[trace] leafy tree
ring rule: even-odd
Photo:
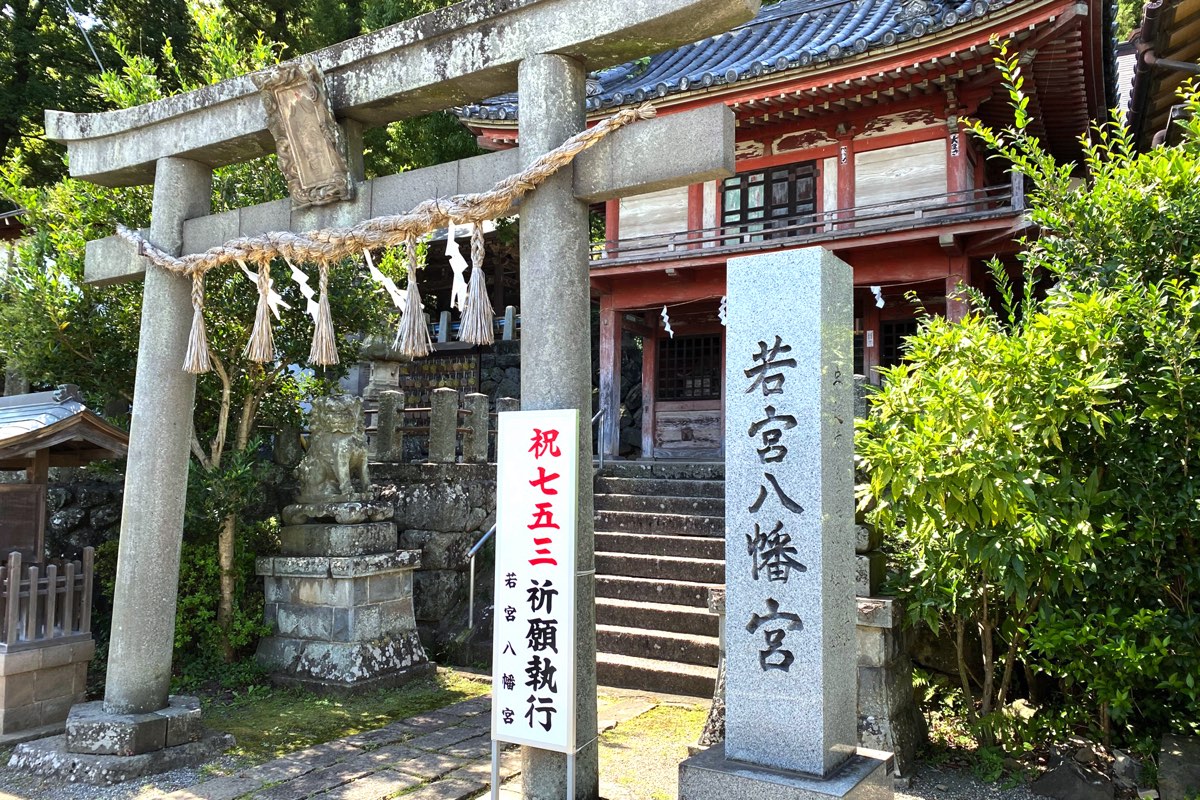
[[[930,318],[911,341],[907,364],[891,370],[855,445],[870,482],[860,488],[861,501],[898,547],[896,587],[907,600],[911,620],[955,632],[964,695],[980,690],[978,710],[984,716],[1002,707],[1016,689],[1017,666],[1025,665],[1057,679],[1061,703],[1090,711],[1101,734],[1135,739],[1171,728],[1194,731],[1200,706],[1200,564],[1198,560],[1200,391],[1200,125],[1193,117],[1182,145],[1137,154],[1127,131],[1114,123],[1097,126],[1086,149],[1084,184],[1072,179],[1074,165],[1056,163],[1030,133],[1017,57],[1003,48],[1001,68],[1013,99],[1016,125],[1001,132],[974,125],[982,141],[1035,184],[1030,214],[1042,231],[1021,256],[1025,282],[1019,298],[997,270],[1003,301],[996,315],[976,296],[973,314],[957,326]],[[968,664],[963,638],[974,634],[983,645],[983,663]],[[1200,93],[1190,88],[1184,101],[1200,112]]]
[[[111,233],[114,219],[135,226],[149,222],[149,192],[147,188],[109,189],[67,179],[45,188],[28,186],[29,172],[17,161],[0,171],[0,189],[28,210],[27,222],[33,234],[18,245],[16,265],[0,286],[0,358],[38,383],[76,382],[94,402],[116,397],[131,398],[141,306],[141,284],[96,288],[82,284],[85,241]],[[241,357],[255,314],[257,293],[238,270],[211,272],[206,282],[205,313],[213,372],[199,378],[192,449],[198,471],[189,505],[189,537],[215,537],[220,587],[215,619],[225,659],[233,659],[239,639],[232,633],[244,624],[236,606],[240,576],[235,564],[240,514],[253,497],[257,475],[252,461],[260,418],[296,420],[299,399],[308,392],[325,392],[341,372],[326,369],[309,378],[289,366],[305,362],[311,342],[311,323],[302,312],[306,302],[281,263],[275,271],[275,287],[292,309],[274,325],[278,362],[262,366]],[[210,81],[260,68],[276,60],[278,48],[260,39],[247,49],[232,35],[224,10],[196,5],[201,76]],[[329,297],[343,362],[353,363],[357,335],[388,319],[381,295],[348,263],[331,268]],[[214,171],[214,212],[281,198],[286,190],[273,157]],[[93,82],[106,102],[122,107],[158,99],[166,93],[150,59],[125,52],[122,73],[106,73]]]
[[[42,138],[43,113],[46,108],[81,111],[105,108],[104,99],[90,91],[90,80],[101,71],[96,59],[111,69],[120,61],[118,50],[151,57],[162,78],[167,78],[160,55],[168,40],[174,44],[178,64],[189,76],[193,63],[189,53],[192,30],[186,0],[131,0],[119,3],[103,0],[17,0],[5,6],[0,18],[0,162],[21,149],[30,179],[44,185],[62,174],[61,153]],[[85,39],[81,27],[87,31],[90,43]],[[69,9],[78,12],[78,23]]]

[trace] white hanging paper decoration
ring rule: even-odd
[[[671,326],[667,306],[664,305],[661,312],[661,316],[663,321],[663,325],[665,330],[671,339],[673,339],[673,330]]]
[[[319,313],[319,304],[316,298],[316,293],[310,285],[308,276],[294,265],[290,260],[285,257],[285,262],[289,267],[291,271],[291,277],[298,286],[299,290],[306,300],[306,312],[315,322]]]
[[[382,286],[388,294],[395,307],[403,313],[407,297],[407,292],[398,288],[392,279],[382,273],[375,265],[369,250],[365,248],[363,252],[370,277]]]
[[[274,289],[274,279],[269,277],[267,283],[267,303],[272,315],[278,320],[280,317],[280,308],[291,309],[291,305],[284,301],[280,295]],[[238,261],[239,265],[249,281],[257,286],[259,282],[259,274],[251,271],[247,266],[244,261]]]
[[[727,296],[722,296],[718,311],[718,317],[722,326],[727,326]]]
[[[875,285],[868,287],[875,296],[876,306],[879,308],[883,308],[885,304],[884,299],[882,295],[881,286]]]
[[[450,306],[456,308],[461,312],[466,310],[466,302],[468,290],[466,275],[469,265],[461,252],[456,239],[456,224],[450,220],[447,230],[446,253],[454,275],[451,290]]]

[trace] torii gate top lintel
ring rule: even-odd
[[[373,126],[481,100],[517,88],[517,66],[523,58],[540,52],[571,56],[596,69],[720,33],[754,17],[761,0],[583,0],[468,0],[307,55],[325,74],[328,96],[337,116]],[[214,167],[250,160],[274,149],[260,95],[252,76],[241,76],[209,87],[129,109],[87,114],[46,111],[47,138],[68,145],[71,175],[104,185],[135,185],[153,182],[156,160],[179,155]]]

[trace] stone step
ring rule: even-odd
[[[722,538],[702,536],[681,536],[661,535],[647,536],[642,534],[595,531],[595,549],[604,552],[618,554],[640,554],[660,556],[723,560],[725,556],[725,542]]]
[[[642,478],[696,480],[723,480],[725,476],[724,461],[606,461],[602,474],[607,477],[628,478]]]
[[[595,556],[595,567],[598,575],[693,581],[699,583],[724,584],[724,562],[718,560],[619,553],[597,552]]]
[[[659,534],[676,535],[693,535],[723,537],[725,532],[725,518],[721,516],[696,516],[681,514],[668,514],[614,511],[598,511],[596,515],[595,529],[610,532],[623,532],[653,535]]]
[[[719,659],[719,641],[717,637],[673,632],[657,631],[609,625],[597,624],[596,631],[598,652],[703,666],[716,667]]]
[[[650,602],[703,608],[707,608],[708,590],[722,584],[711,584],[693,581],[668,580],[599,574],[596,577],[596,593],[598,597],[639,602]]]
[[[662,497],[702,497],[724,499],[725,485],[724,480],[692,480],[646,479],[619,477],[609,477],[602,475],[595,482],[595,492],[607,494],[626,494]]]
[[[596,619],[598,624],[658,631],[666,631],[712,637],[719,636],[719,616],[708,612],[706,608],[659,603],[597,598],[596,603]]]
[[[670,662],[605,653],[597,653],[597,679],[601,686],[674,694],[711,699],[715,686],[717,671],[715,667]]]
[[[705,516],[710,517],[724,517],[725,505],[724,498],[684,497],[630,494],[596,494],[595,499],[595,507],[597,511],[657,513]]]

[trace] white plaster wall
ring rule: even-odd
[[[855,154],[855,206],[900,202],[920,196],[943,194],[947,191],[946,144],[943,139],[922,142]]]
[[[620,199],[620,237],[624,239],[661,234],[686,232],[687,224],[687,187],[660,191]]]
[[[838,195],[837,191],[838,183],[838,163],[836,157],[828,157],[823,160],[821,168],[822,194],[822,211],[835,211],[838,205],[837,201]]]

